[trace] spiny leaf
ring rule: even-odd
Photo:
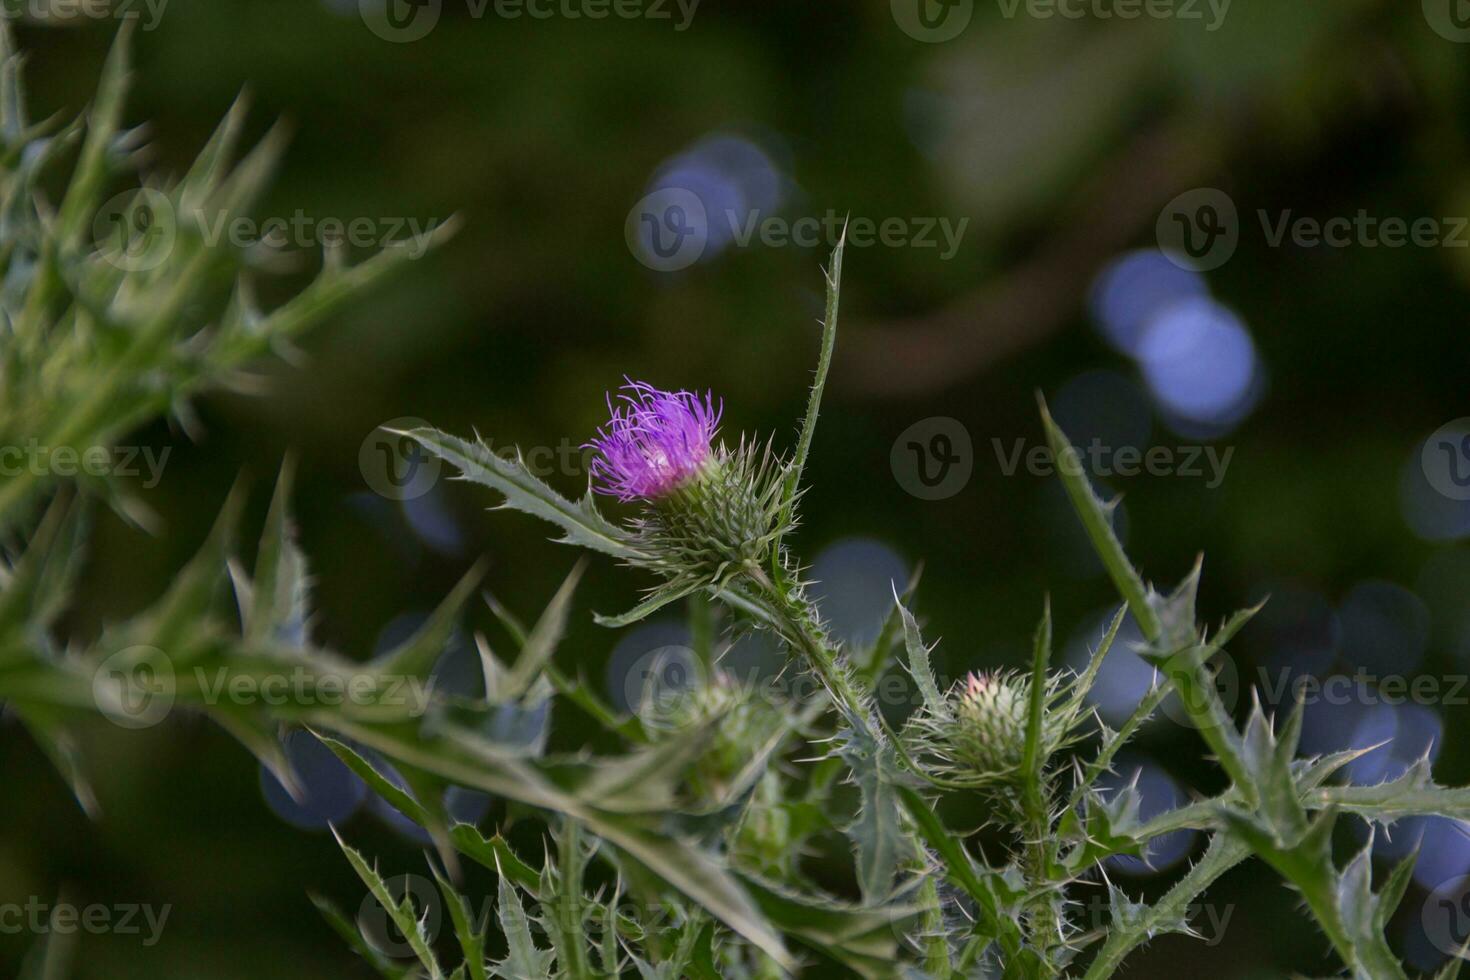
[[[1333,806],[1364,817],[1386,823],[1411,815],[1438,815],[1460,820],[1470,820],[1470,787],[1441,787],[1434,783],[1427,758],[1420,758],[1398,779],[1370,786],[1343,785],[1319,787],[1308,797],[1313,806]]]
[[[1043,616],[1035,636],[1021,769],[1021,774],[1028,797],[1028,805],[1038,812],[1043,806],[1041,786],[1041,771],[1046,761],[1041,743],[1041,738],[1048,683],[1047,671],[1051,656],[1052,628],[1049,598],[1044,605]]]
[[[223,578],[244,499],[243,489],[237,485],[231,492],[202,548],[174,578],[171,587],[150,610],[131,624],[127,631],[132,643],[146,643],[162,650],[176,661],[195,651],[204,624],[211,621],[210,607]]]
[[[664,811],[673,805],[678,780],[693,762],[704,753],[715,735],[720,719],[714,718],[675,738],[667,738],[623,756],[600,758],[586,781],[576,789],[579,796],[602,809],[630,813]]]
[[[821,401],[835,346],[841,283],[842,262],[846,232],[845,228],[832,254],[830,270],[827,275],[826,305],[821,349],[815,378],[809,396],[807,409],[792,461],[787,471],[781,497],[781,516],[774,526],[785,529],[791,522],[803,472],[814,436]],[[779,563],[781,550],[781,533],[777,534],[772,552],[773,563]]]
[[[550,660],[564,633],[573,593],[586,565],[585,559],[576,564],[529,633],[517,659],[506,678],[502,696],[508,700],[517,699],[524,693]]]
[[[1128,559],[1113,530],[1109,516],[1110,508],[1097,497],[1088,478],[1078,453],[1053,419],[1044,400],[1038,394],[1038,401],[1047,439],[1057,463],[1057,470],[1072,504],[1105,568],[1136,618],[1146,638],[1157,641],[1161,633],[1161,625],[1152,604],[1148,600],[1148,590]]]
[[[312,730],[313,735],[327,747],[371,789],[406,817],[422,827],[427,826],[430,817],[418,801],[380,771],[352,748],[340,741]]]
[[[410,968],[395,964],[366,941],[359,931],[331,901],[314,893],[308,893],[309,898],[327,923],[348,946],[361,957],[381,976],[389,980],[403,980],[410,974]]]
[[[80,751],[71,732],[67,731],[59,722],[13,704],[8,708],[27,730],[68,785],[82,810],[93,820],[100,819],[101,810],[94,791],[83,769]]]
[[[283,464],[263,531],[250,592],[251,599],[245,620],[244,636],[247,641],[275,641],[297,646],[306,646],[306,627],[309,616],[309,584],[305,557],[294,540],[289,504],[295,464],[289,456]]]
[[[401,901],[394,898],[388,885],[373,866],[368,864],[361,854],[346,844],[333,827],[332,832],[349,863],[404,937],[415,956],[427,971],[431,980],[443,980],[444,974],[430,946],[428,937],[424,933],[422,921],[414,911],[411,895],[407,894]]]
[[[1065,703],[1064,710],[1074,715],[1079,712],[1094,684],[1108,655],[1112,649],[1128,611],[1125,604],[1115,614],[1087,665],[1071,685],[1071,694]]]
[[[499,898],[497,906],[497,915],[502,934],[507,944],[507,957],[497,965],[496,972],[507,980],[523,980],[548,976],[553,957],[551,952],[537,948],[530,930],[529,922],[517,891],[507,877],[501,875],[499,879]]]
[[[451,836],[460,852],[485,867],[509,878],[513,883],[540,899],[540,875],[514,852],[506,841],[498,835],[487,839],[471,824],[458,824],[451,830]]]
[[[892,977],[895,963],[896,938],[902,931],[903,923],[914,918],[920,911],[912,905],[893,903],[877,907],[857,906],[837,901],[825,895],[815,895],[744,873],[741,880],[763,913],[785,933],[847,967],[862,977]]]
[[[237,705],[222,702],[209,706],[209,716],[239,742],[270,772],[293,799],[301,803],[306,797],[306,791],[285,753],[279,734],[280,724],[250,705]]]
[[[28,628],[48,628],[63,611],[70,598],[72,586],[80,570],[83,541],[89,528],[85,506],[69,494],[61,494],[47,509],[20,559],[11,566],[0,585],[0,632],[20,632]]]
[[[464,956],[464,967],[470,980],[487,980],[485,957],[485,934],[472,920],[467,901],[457,891],[435,865],[431,863],[431,870],[448,909],[454,930]]]
[[[705,583],[696,580],[671,587],[658,588],[626,613],[610,616],[594,613],[594,620],[599,625],[610,628],[623,628],[641,621],[665,607],[700,592],[706,588]]]
[[[895,602],[902,618],[909,672],[913,677],[926,706],[938,717],[942,717],[949,711],[934,678],[930,662],[930,648],[925,645],[916,620],[895,594]]]
[[[181,181],[178,190],[178,196],[183,214],[193,214],[211,198],[228,172],[229,166],[248,114],[249,100],[243,91],[236,99]]]
[[[628,533],[610,522],[598,512],[589,493],[577,504],[567,500],[530,472],[519,455],[513,461],[503,458],[481,442],[472,443],[433,429],[418,429],[403,434],[415,439],[429,451],[459,469],[461,478],[487,486],[500,492],[505,497],[503,505],[541,518],[559,526],[565,534],[558,542],[584,547],[624,559],[641,557]]]
[[[86,138],[75,170],[57,216],[57,237],[65,248],[76,247],[90,226],[96,205],[108,177],[108,154],[121,122],[123,106],[128,89],[130,70],[131,22],[127,21],[119,32],[103,69],[96,100],[90,113]]]
[[[854,732],[840,751],[860,792],[860,807],[857,817],[847,828],[847,834],[853,840],[858,862],[858,878],[865,904],[872,906],[880,904],[890,896],[903,836],[899,821],[899,804],[893,783],[893,765],[884,746],[865,734]]]
[[[932,809],[916,790],[905,786],[898,786],[896,793],[921,837],[940,858],[951,882],[962,890],[975,902],[984,936],[999,941],[1008,956],[1016,956],[1020,950],[1022,940],[1018,925],[1006,901],[1003,888],[998,887],[995,873],[980,867],[965,849],[961,841],[944,826]]]
[[[422,678],[427,676],[436,662],[445,651],[455,631],[459,615],[484,574],[484,561],[475,564],[414,634],[393,650],[384,654],[374,662],[374,668],[380,678],[410,677]]]
[[[329,716],[317,722],[407,765],[434,773],[451,782],[581,820],[591,832],[612,844],[789,969],[793,964],[782,943],[725,868],[716,858],[680,838],[657,835],[630,819],[603,812],[558,787],[530,762],[508,755],[482,739],[446,725],[441,739],[429,745],[388,731]]]
[[[1331,837],[1338,811],[1332,807],[1322,810],[1296,839],[1285,839],[1280,836],[1282,829],[1253,813],[1224,808],[1222,812],[1228,823],[1230,832],[1248,845],[1301,893],[1317,923],[1349,969],[1355,970],[1368,965],[1362,958],[1366,952],[1371,958],[1374,951],[1359,925],[1359,919],[1372,917],[1366,899],[1345,904],[1343,886],[1332,862]],[[1389,972],[1374,972],[1369,975],[1391,978],[1403,974],[1395,965]],[[1367,891],[1365,864],[1358,876],[1363,878],[1362,890]],[[1357,894],[1349,881],[1348,894]],[[1355,873],[1355,865],[1349,865],[1349,873]]]
[[[923,567],[921,562],[914,569],[897,602],[891,607],[866,655],[854,655],[854,662],[858,664],[861,678],[868,684],[873,684],[888,666],[890,653],[895,647],[898,639],[904,632],[905,625],[903,615],[906,605],[912,601],[922,575]]]
[[[1306,831],[1307,818],[1290,765],[1295,743],[1294,729],[1289,725],[1285,742],[1278,742],[1258,700],[1256,700],[1247,723],[1241,747],[1241,756],[1249,771],[1260,797],[1260,813],[1278,838],[1285,841],[1295,840]]]

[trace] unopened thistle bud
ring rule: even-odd
[[[658,692],[650,701],[645,717],[647,726],[656,739],[689,738],[708,726],[711,730],[709,746],[694,764],[689,774],[690,783],[697,797],[706,803],[721,800],[741,777],[752,760],[758,758],[766,744],[780,726],[780,717],[773,705],[725,672],[717,672],[708,684]]]
[[[1021,673],[971,673],[947,693],[942,711],[923,709],[908,723],[908,738],[918,755],[937,772],[977,785],[1010,785],[1018,782],[1024,754],[1031,687],[1030,677]],[[1044,698],[1040,749],[1044,758],[1068,741],[1076,718],[1071,712],[1055,710],[1060,686],[1054,678]]]
[[[743,441],[735,452],[714,443],[722,410],[709,393],[663,391],[644,383],[628,381],[615,403],[609,395],[610,420],[588,445],[595,451],[591,467],[595,490],[627,502],[642,501],[648,506],[636,524],[641,552],[652,557],[641,562],[674,580],[717,582],[745,565],[762,562],[778,529],[782,468],[768,450],[763,452]]]

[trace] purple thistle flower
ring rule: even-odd
[[[707,462],[724,406],[716,406],[709,391],[702,397],[691,391],[668,392],[627,378],[616,407],[608,394],[609,421],[587,445],[596,452],[589,468],[598,492],[618,497],[622,501],[658,499],[695,477]]]

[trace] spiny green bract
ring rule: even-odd
[[[774,543],[790,526],[780,524],[783,500],[781,494],[786,469],[770,448],[743,441],[732,451],[721,444],[696,477],[649,504],[632,524],[638,549],[646,556],[633,562],[665,577],[674,589],[688,583],[722,583],[735,574],[764,564]]]

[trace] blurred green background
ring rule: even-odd
[[[942,41],[915,27],[913,3],[702,3],[685,16],[569,17],[570,0],[540,19],[444,0],[431,31],[411,43],[385,39],[383,11],[351,0],[172,0],[158,16],[137,2],[136,75],[129,120],[148,123],[150,173],[179,173],[242,88],[258,134],[286,119],[292,145],[261,216],[434,221],[462,218],[459,236],[258,374],[257,394],[217,393],[198,403],[198,437],[161,422],[131,441],[171,451],[159,485],[136,491],[160,522],[151,536],[103,514],[72,626],[81,636],[146,605],[199,543],[232,482],[247,473],[257,524],[284,453],[299,456],[299,534],[314,566],[318,640],[363,658],[485,557],[488,589],[510,608],[534,615],[575,560],[530,519],[485,512],[486,494],[445,480],[402,504],[369,489],[377,425],[405,416],[527,447],[577,447],[606,415],[602,395],[626,376],[723,395],[726,430],[793,439],[816,354],[824,266],[831,244],[740,244],[725,220],[787,222],[806,216],[901,221],[893,241],[847,249],[840,344],[796,544],[825,584],[839,631],[860,636],[881,614],[891,578],[925,562],[918,602],[945,673],[1019,662],[1047,591],[1062,635],[1084,643],[1114,599],[1051,479],[1005,461],[1041,441],[1034,393],[1044,393],[1077,443],[1231,454],[1220,481],[1205,463],[1100,481],[1125,496],[1118,523],[1144,572],[1170,585],[1204,552],[1203,611],[1211,621],[1271,593],[1273,605],[1240,636],[1231,667],[1246,683],[1263,670],[1437,677],[1447,695],[1470,658],[1470,511],[1437,488],[1421,450],[1433,431],[1465,414],[1470,299],[1470,59],[1450,3],[1236,1],[1223,13],[1181,0],[1171,16],[1124,19],[1106,2],[1075,19],[1005,2],[921,3],[964,29]],[[98,723],[87,739],[104,817],[91,824],[17,727],[0,727],[5,778],[0,900],[172,906],[159,943],[128,935],[80,936],[78,978],[367,976],[309,905],[308,888],[356,909],[361,890],[324,830],[298,830],[274,814],[249,755],[205,722],[180,717],[136,734]],[[1230,919],[1218,946],[1169,936],[1140,953],[1129,976],[1265,977],[1330,970],[1327,948],[1273,874],[1251,866],[1230,873],[1209,897]],[[1309,749],[1391,741],[1361,778],[1376,780],[1428,748],[1442,782],[1470,781],[1465,691],[1417,705],[1352,704],[1308,716]],[[38,1],[19,27],[37,116],[85,106],[118,20],[57,15],[37,25]],[[616,700],[629,660],[671,641],[674,625],[624,638],[595,627],[586,611],[626,608],[643,582],[597,561],[561,662]],[[1408,962],[1427,970],[1443,957],[1423,936],[1419,911],[1439,882],[1470,871],[1470,847],[1456,827],[1430,827],[1418,879],[1393,932]],[[1165,719],[1149,731],[1138,759],[1162,802],[1219,785],[1194,733]],[[669,272],[650,249],[639,201],[672,188],[693,192],[708,210],[699,261]],[[1435,219],[1437,244],[1272,242],[1280,220],[1345,218]],[[1216,188],[1235,209],[1233,254],[1201,273],[1157,251],[1179,219],[1206,221],[1198,188]],[[390,872],[419,869],[418,845],[363,811],[345,826]],[[1177,875],[1194,842],[1183,840],[1156,874],[1117,874],[1125,888],[1156,895]],[[913,466],[929,450],[954,457],[958,475],[933,500]],[[569,711],[555,719],[554,747],[574,748],[592,732]],[[920,231],[964,222],[957,249],[921,246]],[[9,974],[32,937],[0,933],[0,974]],[[579,463],[548,477],[570,493],[587,479]],[[266,300],[310,274],[304,262],[262,291]],[[1124,668],[1107,688],[1124,704],[1139,680]],[[435,11],[390,0],[403,18]]]

